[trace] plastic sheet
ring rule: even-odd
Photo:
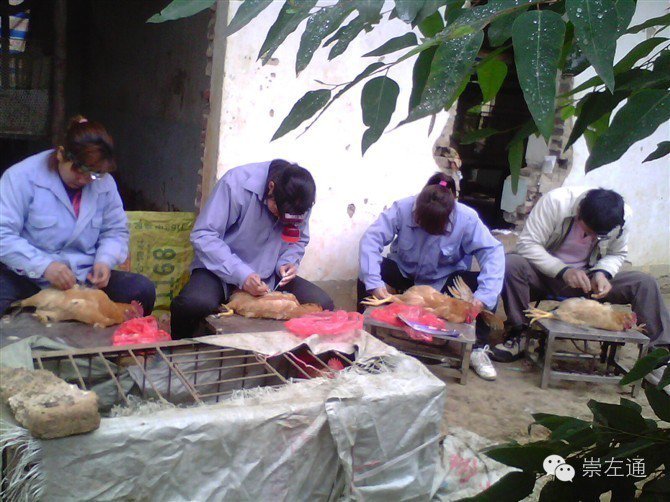
[[[429,341],[434,340],[431,335],[413,329],[398,319],[398,315],[402,315],[407,319],[437,329],[444,329],[447,322],[423,308],[418,306],[412,306],[399,303],[394,303],[390,305],[376,309],[371,313],[371,317],[376,320],[394,326],[402,328],[407,335],[414,340]]]
[[[364,318],[362,314],[339,310],[334,312],[328,311],[310,314],[289,320],[285,323],[285,327],[292,333],[300,337],[308,337],[315,334],[324,335],[340,335],[353,333],[357,330],[362,329]]]
[[[113,335],[113,346],[119,346],[146,343],[155,343],[172,340],[170,334],[158,328],[158,321],[152,316],[145,317],[137,318],[126,321],[119,326]]]

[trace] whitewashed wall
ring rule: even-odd
[[[658,142],[670,140],[670,122],[666,122],[650,137],[633,145],[623,157],[615,162],[585,174],[584,167],[589,154],[584,139],[580,139],[574,146],[572,170],[564,185],[582,185],[608,188],[618,191],[633,209],[634,214],[631,223],[631,236],[629,248],[629,259],[635,267],[655,269],[661,267],[657,273],[663,273],[670,265],[670,158],[666,157],[652,162],[641,163],[655,149]],[[666,14],[670,3],[657,0],[639,0],[637,11],[631,25],[639,24],[646,20]],[[634,46],[646,39],[653,37],[656,29],[649,29],[638,34],[626,35],[620,39],[615,60],[619,59]],[[575,83],[576,86],[595,74],[590,71],[579,76]],[[670,29],[657,36],[670,36]]]
[[[349,81],[375,59],[361,60],[359,56],[381,45],[386,39],[404,32],[404,23],[398,20],[388,23],[383,37],[375,33],[357,38],[350,46],[349,50],[332,64],[327,63],[328,50],[318,50],[308,68],[296,79],[294,65],[302,27],[292,34],[276,53],[270,64],[262,66],[256,57],[269,27],[274,22],[283,2],[276,1],[246,27],[227,40],[218,166],[218,176],[237,165],[280,157],[299,163],[311,171],[317,182],[317,201],[311,221],[312,239],[300,272],[307,278],[321,281],[354,279],[357,274],[358,242],[363,232],[384,208],[395,200],[417,192],[436,169],[431,152],[432,146],[448,118],[447,112],[439,116],[432,135],[428,135],[429,118],[387,133],[361,157],[360,141],[364,129],[360,109],[360,85],[337,101],[307,133],[299,137],[301,128],[274,142],[270,138],[297,99],[307,91],[321,87],[314,80],[337,84]],[[635,209],[633,241],[631,256],[636,265],[670,264],[670,231],[668,203],[670,191],[667,161],[662,160],[640,166],[640,161],[655,148],[657,142],[668,138],[668,127],[643,144],[642,152],[639,144],[619,162],[583,177],[583,167],[586,157],[585,145],[580,142],[576,147],[575,166],[568,182],[607,186],[618,189]],[[391,124],[396,124],[406,116],[413,59],[392,69],[388,75],[399,83],[402,90]],[[643,2],[647,11],[662,11],[662,2]],[[229,16],[230,20],[240,2],[231,1]]]
[[[323,117],[305,134],[299,137],[303,127],[271,143],[271,137],[296,100],[307,91],[321,87],[314,79],[336,84],[350,81],[376,58],[360,59],[361,55],[379,46],[395,31],[404,33],[404,23],[398,20],[391,22],[385,36],[361,36],[351,44],[347,52],[336,60],[337,64],[327,64],[328,50],[317,52],[309,67],[295,79],[295,58],[303,26],[293,33],[274,55],[275,60],[263,67],[256,58],[268,29],[275,20],[283,2],[274,2],[269,8],[242,30],[229,38],[226,51],[223,104],[218,171],[219,177],[228,169],[245,163],[280,158],[296,162],[310,170],[317,183],[317,201],[311,220],[311,241],[300,273],[311,280],[345,280],[357,277],[358,245],[362,233],[384,208],[395,200],[417,192],[437,167],[432,157],[432,146],[449,116],[445,113],[438,119],[432,135],[428,136],[429,118],[385,134],[362,158],[360,142],[364,129],[360,108],[361,86],[357,86],[333,104]],[[389,74],[407,94],[401,94],[391,124],[395,125],[406,117],[413,61],[395,67]],[[230,19],[239,2],[231,2]],[[353,216],[349,216],[348,209],[354,209]]]

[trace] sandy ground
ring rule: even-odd
[[[531,414],[539,412],[573,416],[590,420],[592,416],[587,406],[590,399],[617,404],[621,397],[632,399],[642,406],[644,416],[649,418],[654,416],[642,390],[635,399],[630,396],[630,387],[623,388],[617,385],[562,381],[551,385],[545,390],[540,388],[541,375],[539,368],[524,360],[511,363],[494,363],[499,377],[494,381],[484,381],[471,371],[466,385],[462,385],[452,378],[445,376],[437,366],[430,366],[431,371],[447,383],[447,404],[445,410],[445,427],[458,426],[476,433],[495,442],[505,442],[511,439],[523,442],[529,440],[527,428],[533,420]],[[535,426],[532,439],[539,439],[543,434],[542,429]],[[622,354],[631,357],[634,347],[630,344]],[[665,294],[666,305],[670,305],[670,295]]]

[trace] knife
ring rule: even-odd
[[[439,338],[456,338],[460,336],[461,332],[457,330],[450,330],[442,328],[438,328],[422,324],[408,319],[404,315],[400,314],[396,317],[402,322],[411,328],[421,332],[426,333]]]

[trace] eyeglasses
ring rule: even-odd
[[[83,164],[81,164],[71,152],[67,152],[65,156],[72,163],[72,167],[77,170],[80,174],[86,175],[93,181],[103,178],[107,173],[93,170],[93,169]]]

